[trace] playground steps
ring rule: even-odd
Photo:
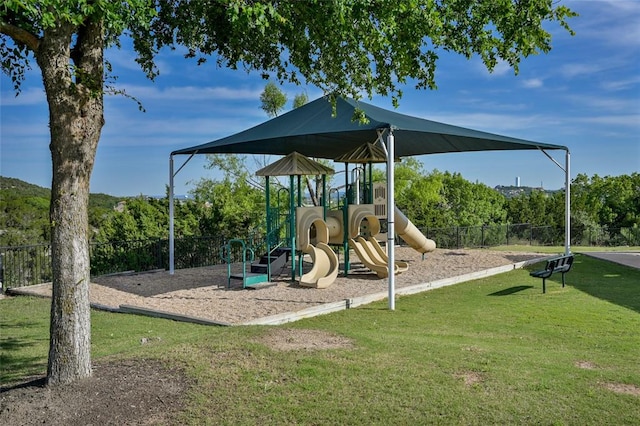
[[[269,281],[266,273],[252,273],[250,272],[243,275],[242,273],[236,274],[231,274],[229,279],[236,279],[243,280],[243,288],[253,286],[264,283]]]
[[[289,259],[291,251],[289,248],[280,247],[271,251],[271,254],[263,254],[258,261],[251,264],[251,273],[267,274],[269,263],[271,264],[271,275],[273,276],[279,273],[287,263]]]

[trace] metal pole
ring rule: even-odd
[[[272,234],[271,236],[272,229],[271,225],[272,217],[271,219],[270,196],[270,181],[269,176],[265,176],[265,188],[266,210],[266,236],[265,240],[266,244],[267,264],[267,270],[268,280],[271,281],[271,242]]]
[[[369,168],[369,173],[368,186],[364,186],[369,189],[367,189],[368,198],[367,203],[369,204],[373,204],[373,183],[372,162],[368,162]]]
[[[360,203],[360,170],[359,166],[356,166],[352,171],[352,189],[354,196],[354,202],[353,204],[359,205]],[[355,189],[354,187],[355,184]]]
[[[326,188],[326,174],[322,174],[322,194],[321,201],[323,209],[323,220],[327,221],[326,220],[327,207]]]
[[[342,208],[343,218],[343,236],[344,264],[344,273],[346,277],[349,272],[350,267],[349,246],[349,240],[350,234],[348,212],[348,202],[349,172],[348,174],[349,166],[348,161],[345,165],[345,195],[343,204]]]
[[[169,174],[169,224],[169,272],[172,276],[175,270],[174,247],[174,182],[174,178],[186,165],[199,151],[194,151],[189,157],[174,174],[173,154],[170,155]]]
[[[567,148],[565,160],[566,161],[565,170],[565,255],[571,254],[570,243],[571,234],[570,229],[570,186],[571,182],[570,171],[570,153]]]
[[[389,310],[395,310],[395,243],[394,239],[395,235],[395,224],[394,220],[395,212],[394,173],[394,138],[391,127],[387,136],[387,222],[388,226],[387,237],[388,259],[388,288]]]
[[[173,155],[170,155],[169,170],[169,238],[169,273],[173,276],[175,268],[174,249],[174,174],[173,170],[174,168]]]
[[[289,225],[290,233],[291,259],[292,262],[291,279],[295,281],[296,271],[296,235],[295,224],[296,219],[295,212],[295,208],[294,175],[290,175],[289,207],[290,211],[289,218],[290,216],[290,221]]]

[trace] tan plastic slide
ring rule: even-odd
[[[296,219],[297,249],[309,255],[313,264],[311,270],[300,277],[300,285],[306,287],[321,288],[325,288],[331,285],[337,277],[339,269],[339,263],[338,258],[334,251],[327,245],[329,238],[329,230],[327,224],[323,219],[323,207],[298,207],[296,210]]]
[[[309,244],[303,252],[310,255],[313,265],[311,270],[300,277],[300,285],[305,287],[322,288],[326,288],[334,282],[338,274],[338,258],[334,251],[325,243],[319,242],[314,246]]]
[[[362,237],[358,237],[357,240],[359,242],[366,248],[368,248],[368,253],[372,252],[376,253],[372,256],[372,258],[375,256],[377,260],[383,263],[388,265],[388,255],[375,238],[371,236],[367,241]],[[409,267],[408,263],[404,261],[395,261],[396,271],[399,273],[407,271]]]
[[[365,267],[376,273],[379,278],[386,278],[389,276],[389,272],[387,264],[381,261],[371,257],[365,247],[361,242],[356,240],[352,238],[353,239],[349,239],[349,247],[353,250]],[[395,272],[398,273],[398,268],[396,265]]]
[[[436,242],[423,235],[402,212],[396,207],[394,216],[395,222],[395,233],[399,235],[407,244],[417,251],[424,254],[425,253],[433,251],[436,249]]]

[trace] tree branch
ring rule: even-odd
[[[40,44],[40,39],[35,35],[14,25],[4,22],[0,22],[0,33],[7,35],[13,39],[16,43],[24,45],[35,53],[38,49]]]

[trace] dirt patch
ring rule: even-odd
[[[453,376],[464,381],[465,386],[470,387],[474,385],[483,381],[483,377],[480,373],[472,371],[466,371],[462,372],[456,373]]]
[[[607,389],[616,393],[620,394],[624,394],[636,396],[640,396],[640,387],[632,384],[614,383],[603,383],[602,386]]]
[[[263,335],[258,341],[275,350],[284,351],[305,350],[309,351],[335,349],[346,349],[355,347],[353,342],[346,337],[320,330],[302,329],[272,329]]]
[[[593,370],[597,368],[597,366],[593,363],[589,361],[577,361],[573,364],[578,368],[590,370]]]
[[[166,368],[159,361],[129,360],[94,365],[93,377],[72,384],[53,387],[45,386],[43,378],[0,388],[0,424],[16,426],[21,425],[63,425],[67,426],[96,424],[105,425],[163,425],[176,424],[176,415],[183,407],[184,396],[189,386],[189,382],[182,372]]]

